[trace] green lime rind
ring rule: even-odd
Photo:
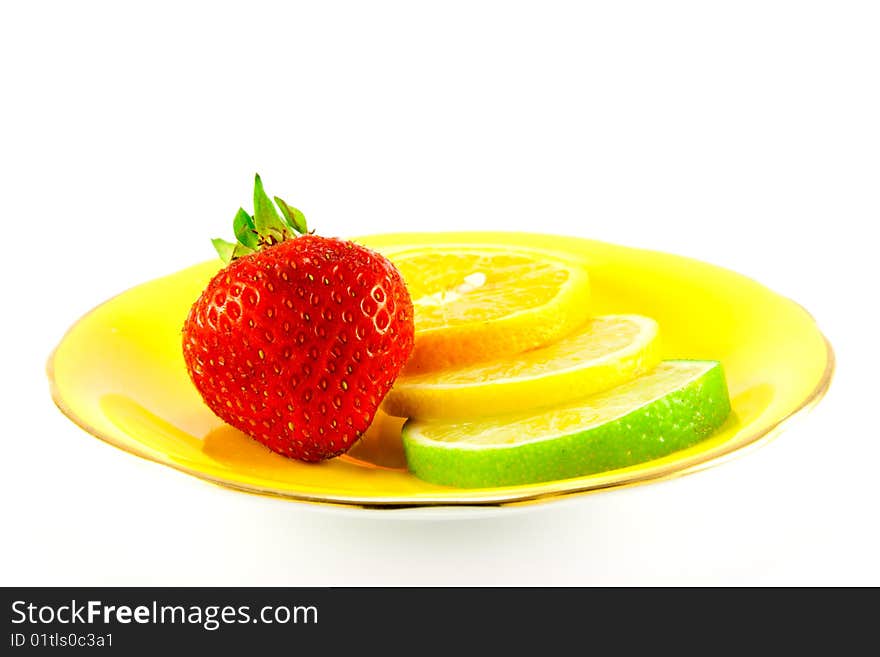
[[[676,360],[662,362],[656,370],[688,370],[672,378],[676,387],[659,393],[655,390],[643,401],[637,401],[632,409],[625,408],[608,420],[545,436],[510,436],[507,440],[490,444],[467,440],[467,427],[463,427],[464,440],[434,440],[424,434],[438,432],[430,421],[409,421],[404,425],[402,436],[408,467],[415,476],[428,482],[456,487],[478,488],[519,485],[571,478],[609,471],[650,461],[689,447],[709,437],[724,423],[731,410],[726,380],[721,364],[715,361]],[[631,398],[638,400],[639,379],[650,380],[649,374],[622,385],[608,392],[581,400],[579,406],[609,407]],[[512,433],[522,430],[523,415],[493,418],[493,433],[509,425]]]

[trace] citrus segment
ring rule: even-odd
[[[558,407],[535,413],[520,413],[494,418],[454,422],[408,420],[401,432],[409,469],[418,477],[433,483],[462,487],[488,487],[524,484],[575,477],[612,470],[655,459],[690,446],[711,435],[724,421],[731,411],[724,371],[717,361],[663,361],[649,373],[607,391]]]
[[[589,319],[582,328],[548,345],[513,356],[463,367],[398,378],[384,401],[383,410],[395,416],[420,419],[488,416],[562,403],[614,387],[650,370],[660,362],[660,354],[657,323],[651,318],[635,315],[610,315]]]
[[[448,244],[383,251],[402,274],[413,302],[416,343],[405,371],[412,374],[459,366],[522,352],[556,340],[586,321],[590,315],[590,290],[588,273],[583,264],[566,255],[525,247],[461,244]]]

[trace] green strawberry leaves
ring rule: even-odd
[[[266,194],[260,177],[257,173],[255,177],[254,194],[254,214],[253,218],[255,229],[260,237],[272,243],[280,242],[293,236],[290,232],[289,227],[281,218],[272,202]]]
[[[243,209],[240,207],[233,221],[233,228],[235,236],[239,243],[252,249],[257,249],[259,242],[259,238],[256,230],[254,217],[252,217]]]
[[[308,230],[305,218],[301,211],[289,205],[277,196],[274,199],[281,211],[288,225],[301,234],[307,234]]]
[[[234,252],[236,245],[220,238],[212,238],[212,243],[220,258],[223,262],[227,264],[232,261]]]
[[[212,243],[222,261],[227,264],[235,259],[309,232],[303,213],[276,196],[273,203],[265,192],[260,176],[256,173],[253,194],[254,214],[250,215],[243,208],[239,209],[233,220],[233,230],[236,240],[235,244],[219,238],[212,239]],[[275,203],[280,211],[280,216]]]

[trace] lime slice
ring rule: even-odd
[[[408,467],[416,477],[430,482],[459,487],[489,487],[526,484],[574,477],[616,469],[655,459],[690,446],[711,435],[724,421],[731,411],[726,382],[721,364],[715,361],[663,361],[649,373],[607,391],[561,406],[536,412],[465,421],[408,421],[403,427],[402,436]]]
[[[383,410],[394,416],[419,419],[442,419],[493,416],[563,403],[612,388],[652,369],[660,362],[657,321],[640,315],[609,315],[591,319],[579,330],[547,346],[492,361],[420,375],[399,377],[384,401]]]

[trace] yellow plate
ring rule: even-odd
[[[204,405],[187,377],[181,353],[181,328],[188,309],[220,264],[207,262],[133,288],[99,306],[72,326],[50,357],[48,370],[54,401],[69,418],[91,434],[126,451],[204,479],[240,490],[308,502],[371,508],[389,508],[460,505],[514,505],[660,480],[723,462],[729,456],[773,437],[782,423],[819,400],[829,386],[834,366],[832,349],[808,313],[796,303],[737,273],[688,258],[569,237],[516,233],[469,233],[376,234],[356,241],[390,254],[398,244],[505,243],[563,250],[583,259],[590,270],[594,309],[597,314],[635,313],[651,316],[660,323],[664,358],[716,359],[724,363],[734,411],[722,430],[705,442],[662,459],[611,472],[539,484],[489,489],[452,489],[422,482],[406,472],[399,441],[400,420],[380,415],[369,433],[349,454],[318,465],[305,464],[280,457],[221,422]]]

